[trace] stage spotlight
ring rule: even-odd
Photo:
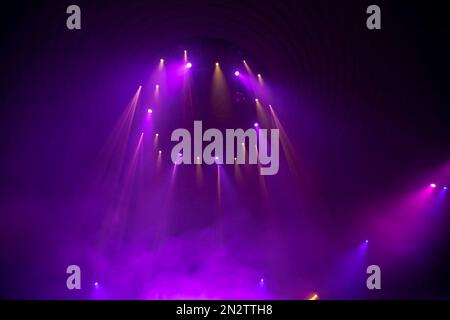
[[[319,298],[317,294],[313,294],[310,298],[307,299],[310,300],[318,300],[318,298]]]
[[[260,78],[261,78],[261,74],[257,74],[257,77]]]
[[[97,282],[95,282],[94,285],[97,289],[99,287],[99,283]]]
[[[159,89],[159,84],[156,84],[155,88],[158,89]]]
[[[160,61],[161,65],[162,64],[164,63],[164,59],[161,58]]]
[[[366,239],[364,242],[367,244],[369,243],[369,240]]]
[[[435,183],[431,183],[430,186],[432,188],[436,188],[437,185]]]
[[[239,76],[240,74],[240,72],[236,70],[234,73],[235,76]]]
[[[157,137],[160,135],[157,133],[154,135]]]
[[[254,126],[257,127],[260,125],[258,123],[254,123]]]
[[[217,61],[215,64],[216,67],[219,67],[219,63]]]
[[[259,101],[259,99],[257,98],[255,98],[255,102],[258,103]]]
[[[449,189],[445,186],[442,188],[445,190]]]
[[[193,63],[189,62],[187,64],[186,62],[185,68],[189,69],[192,68],[192,64]]]
[[[152,113],[152,109],[148,109],[147,111],[149,115],[150,114]]]
[[[243,60],[243,63],[246,64],[246,60]]]

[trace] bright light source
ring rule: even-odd
[[[219,63],[217,61],[215,64],[216,67],[219,67]]]
[[[149,115],[150,114],[152,113],[152,109],[148,109],[147,111]]]
[[[254,123],[254,126],[257,127],[260,125],[258,123]]]
[[[193,63],[189,62],[187,64],[186,62],[185,68],[189,69],[192,68],[192,64]]]
[[[257,74],[257,77],[260,78],[261,78],[261,74]]]
[[[234,73],[235,76],[239,76],[240,74],[240,72],[236,70]]]
[[[436,188],[437,185],[435,183],[431,183],[430,186],[432,188]]]
[[[318,300],[319,298],[317,294],[313,294],[310,298],[307,299],[309,300]]]

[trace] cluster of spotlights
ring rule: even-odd
[[[432,183],[429,185],[429,187],[435,189],[433,188],[441,187],[437,185],[438,184]],[[447,190],[448,189],[447,186],[442,186],[441,188],[444,190]]]

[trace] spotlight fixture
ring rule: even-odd
[[[160,135],[157,133],[154,135],[157,137]]]
[[[448,189],[447,186],[444,186],[443,189],[446,190]]]
[[[160,61],[160,63],[164,63],[164,59],[161,58]]]
[[[260,78],[261,78],[261,74],[257,74],[257,77]]]
[[[255,102],[258,103],[259,101],[259,99],[257,98],[255,98]]]
[[[158,89],[159,89],[159,84],[156,84],[155,88]]]
[[[369,243],[369,240],[366,239],[364,242],[367,244]]]
[[[149,114],[153,113],[152,112],[152,109],[148,109],[147,112]]]
[[[215,65],[217,67],[219,67],[219,62],[216,62]]]
[[[186,62],[185,68],[189,69],[192,68],[192,64],[193,63],[189,62],[187,64]]]
[[[254,126],[257,127],[260,125],[258,123],[254,123]]]
[[[319,298],[317,294],[313,294],[312,296],[307,299],[309,300],[318,300]]]
[[[437,185],[435,183],[431,183],[430,186],[432,188],[436,188]]]
[[[159,150],[158,153],[161,154],[162,152],[162,150]]]
[[[240,74],[240,73],[237,69],[234,73],[235,76],[239,76]]]

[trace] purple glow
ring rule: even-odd
[[[445,190],[449,189],[445,186],[442,188]]]
[[[254,123],[254,126],[257,127],[260,125],[258,123]]]
[[[369,242],[369,240],[365,240],[365,243],[368,244]]]
[[[239,76],[240,74],[240,72],[236,70],[234,73],[235,76]]]
[[[98,288],[99,287],[99,283],[97,281],[96,283],[95,281],[94,286]]]
[[[193,63],[189,62],[187,64],[186,62],[185,68],[189,69],[192,68],[192,64]]]
[[[437,185],[433,183],[431,183],[430,186],[432,188],[436,188]]]
[[[150,114],[152,113],[152,109],[148,109],[147,111],[149,115]]]

